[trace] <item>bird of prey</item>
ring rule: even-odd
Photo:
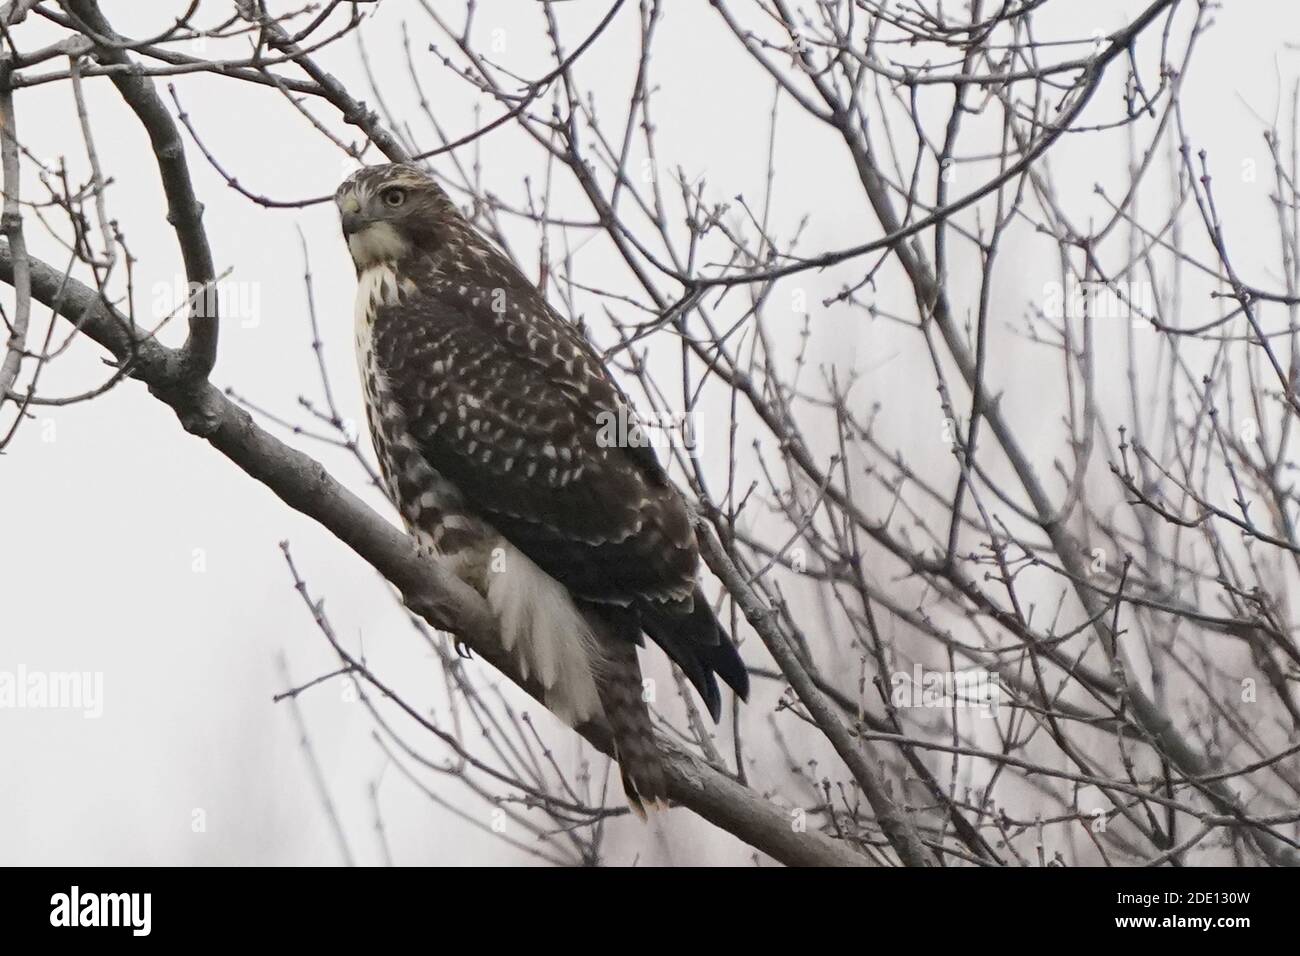
[[[719,624],[697,583],[698,545],[685,502],[646,441],[609,441],[609,436],[643,434],[629,402],[581,331],[561,317],[507,256],[476,230],[429,175],[410,163],[365,167],[344,180],[335,195],[343,232],[357,271],[356,344],[369,427],[388,492],[420,547],[482,595],[496,616],[503,648],[543,689],[546,706],[572,726],[603,720],[611,735],[629,803],[643,817],[645,805],[665,806],[668,797],[662,756],[654,738],[636,651],[645,633],[682,669],[717,722],[722,709],[717,674],[743,699],[748,695],[748,675],[730,638]],[[609,428],[611,422],[634,423],[633,428]]]

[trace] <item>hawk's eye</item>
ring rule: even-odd
[[[395,208],[400,206],[404,203],[406,196],[405,191],[398,187],[394,187],[384,190],[381,194],[382,201],[388,206]]]

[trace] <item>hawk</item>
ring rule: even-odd
[[[523,674],[540,683],[547,708],[573,726],[602,719],[611,734],[629,804],[643,817],[645,805],[667,805],[665,773],[645,700],[636,649],[645,633],[677,664],[699,693],[716,723],[722,710],[717,675],[745,700],[749,681],[739,655],[699,590],[698,545],[685,502],[646,442],[610,442],[609,434],[641,434],[630,403],[582,332],[561,317],[510,260],[467,221],[432,177],[410,163],[365,167],[344,180],[335,195],[345,239],[357,270],[356,345],[369,428],[388,492],[419,546],[484,597],[499,623],[500,640]],[[607,427],[613,422],[637,425],[620,430]]]

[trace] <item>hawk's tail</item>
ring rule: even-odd
[[[650,715],[643,693],[642,677],[636,653],[637,632],[634,621],[615,614],[600,616],[606,627],[600,629],[602,659],[594,675],[602,707],[609,726],[626,796],[633,811],[644,820],[648,809],[666,809],[669,803],[663,756],[656,742]],[[631,627],[632,631],[626,635],[618,632],[620,627]]]
[[[640,626],[668,654],[698,691],[715,723],[720,720],[722,701],[716,677],[720,676],[742,700],[747,700],[749,691],[748,673],[733,642],[717,619],[701,590],[697,586],[689,611],[644,601],[640,607]]]

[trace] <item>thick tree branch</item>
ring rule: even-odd
[[[194,190],[179,131],[150,77],[136,73],[113,73],[110,78],[149,136],[152,152],[158,164],[163,189],[168,201],[168,221],[174,228],[182,255],[190,292],[189,334],[181,353],[181,376],[185,381],[206,378],[215,364],[219,332],[219,316],[213,304],[218,299],[209,288],[216,278],[214,262],[202,221],[203,207]],[[116,34],[94,0],[64,0],[64,9],[88,28],[87,37],[96,44],[93,56],[102,64],[131,66],[133,61],[122,49],[102,43],[107,38],[120,43],[123,39]]]
[[[18,257],[12,282],[15,292],[15,307],[5,351],[0,361],[0,406],[4,403],[19,373],[25,349],[31,310],[31,283],[26,261],[26,248],[23,232],[20,199],[20,176],[16,122],[12,91],[8,84],[8,68],[0,66],[0,146],[0,161],[3,173],[3,215],[0,219],[0,226],[9,247],[17,251]],[[0,433],[0,448],[4,443],[4,435]]]

